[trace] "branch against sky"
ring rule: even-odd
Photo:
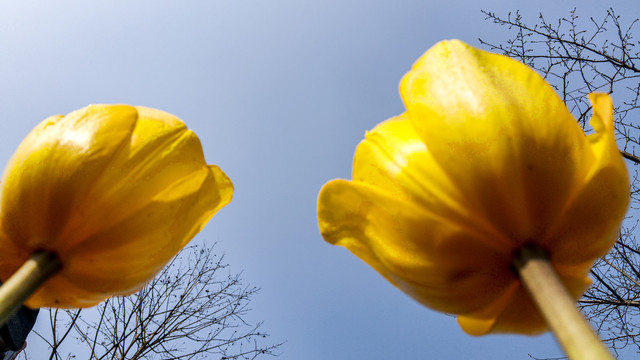
[[[47,331],[34,332],[28,341],[29,346],[21,358],[42,358],[42,354],[28,354],[36,341],[44,342],[50,350],[49,359],[85,358],[90,359],[210,359],[214,355],[220,359],[255,359],[277,355],[277,349],[283,344],[270,342],[260,323],[252,324],[245,320],[251,299],[258,292],[257,288],[243,285],[240,275],[230,272],[223,256],[216,255],[211,247],[190,246],[181,252],[160,274],[138,293],[127,297],[114,297],[94,308],[79,310],[52,310],[41,312],[41,317],[47,318],[50,325]]]

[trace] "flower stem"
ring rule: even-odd
[[[0,327],[19,309],[23,302],[47,280],[61,269],[61,263],[57,255],[50,252],[40,251],[33,254],[0,288]]]
[[[525,287],[532,298],[563,349],[569,358],[573,360],[610,360],[614,359],[609,351],[600,340],[594,331],[576,307],[575,302],[564,286],[551,264],[543,249],[534,245],[524,247],[517,252],[514,260],[514,264]]]

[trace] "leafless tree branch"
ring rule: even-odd
[[[243,285],[239,274],[230,273],[223,256],[216,255],[211,247],[200,248],[193,246],[186,249],[171,262],[160,274],[138,293],[127,297],[114,297],[92,309],[82,310],[49,310],[50,334],[35,333],[50,349],[50,359],[71,359],[78,358],[97,359],[210,359],[214,356],[220,359],[238,360],[255,359],[264,356],[277,356],[276,352],[282,343],[269,343],[267,334],[261,330],[262,323],[250,324],[245,320],[250,300],[257,292],[257,288]],[[22,358],[30,358],[26,351]],[[67,341],[71,336],[76,342]]]

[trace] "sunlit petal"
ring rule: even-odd
[[[550,86],[536,73],[521,63],[503,56],[484,52],[458,41],[438,43],[421,57],[401,82],[401,91],[409,117],[437,161],[464,195],[466,205],[514,240],[524,241],[540,236],[559,215],[584,171],[579,160],[587,144],[585,136],[569,112]]]

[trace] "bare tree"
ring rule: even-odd
[[[48,317],[50,328],[45,331],[35,331],[27,341],[29,345],[22,358],[46,358],[41,352],[30,357],[29,350],[41,347],[50,349],[49,359],[214,359],[255,359],[265,355],[274,356],[281,343],[268,343],[268,335],[261,330],[261,323],[251,324],[245,321],[250,299],[257,293],[257,288],[243,285],[239,274],[230,273],[223,257],[216,255],[211,247],[191,246],[179,254],[155,279],[139,292],[127,297],[114,297],[94,308],[82,310],[57,310],[41,311],[40,317]],[[40,340],[46,345],[34,344]]]
[[[555,88],[586,131],[591,132],[588,121],[592,109],[586,95],[594,91],[610,93],[614,97],[616,137],[622,154],[626,159],[631,173],[631,210],[623,225],[620,237],[611,252],[596,263],[591,273],[594,283],[579,302],[581,309],[596,327],[600,334],[614,351],[631,345],[640,353],[640,248],[635,234],[639,218],[638,212],[640,181],[638,171],[640,147],[640,58],[638,42],[634,40],[633,31],[638,19],[624,22],[611,8],[600,18],[581,19],[575,9],[566,17],[549,22],[541,13],[533,24],[527,23],[519,12],[509,13],[504,18],[492,12],[483,11],[486,19],[507,29],[510,36],[502,43],[492,43],[479,39],[483,45],[525,63],[540,72]]]

